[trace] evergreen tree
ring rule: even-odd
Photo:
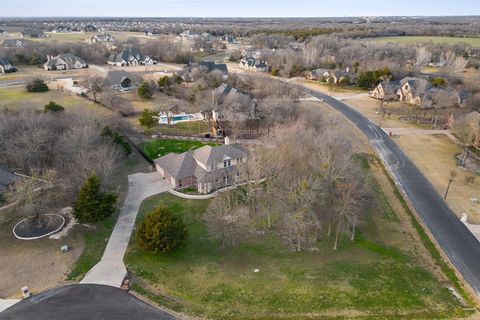
[[[187,236],[187,231],[182,220],[172,214],[172,213],[168,208],[160,207],[146,215],[144,219],[140,224],[136,232],[136,240],[140,248],[144,250],[165,253],[171,253],[184,246]]]
[[[144,99],[148,99],[152,98],[153,94],[153,91],[149,84],[146,82],[142,82],[137,91],[139,96]]]
[[[147,108],[143,110],[143,112],[139,119],[139,122],[142,127],[143,127],[148,131],[155,126],[156,122],[157,124],[156,116],[158,116],[158,113],[155,112]]]
[[[116,195],[109,193],[107,193],[102,190],[100,180],[96,174],[92,174],[82,187],[75,203],[73,213],[78,222],[83,223],[94,223],[112,215],[115,211]]]

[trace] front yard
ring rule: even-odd
[[[299,319],[320,317],[325,318],[353,318],[386,319],[411,318],[436,319],[462,314],[459,304],[446,288],[448,280],[428,251],[422,244],[421,238],[412,225],[409,216],[396,201],[394,206],[390,204],[393,187],[387,183],[391,189],[387,194],[372,176],[370,181],[374,187],[376,198],[364,220],[359,237],[353,243],[343,236],[338,252],[332,250],[332,239],[326,237],[316,244],[318,251],[292,252],[279,241],[274,229],[256,241],[251,240],[232,248],[222,248],[207,233],[203,218],[209,204],[208,200],[186,200],[167,194],[151,197],[143,202],[136,223],[147,213],[160,206],[168,207],[185,222],[189,233],[186,247],[169,256],[141,251],[132,237],[125,259],[126,265],[134,274],[134,290],[158,303],[180,312],[215,319],[276,319],[280,318]]]
[[[153,160],[170,153],[181,153],[192,150],[200,148],[206,145],[215,146],[220,145],[214,142],[208,143],[198,141],[186,140],[162,139],[157,139],[140,145],[141,150],[142,149],[149,159]]]

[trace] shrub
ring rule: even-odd
[[[45,92],[50,90],[43,80],[39,79],[34,79],[26,85],[26,90],[29,92]]]
[[[446,87],[447,85],[447,80],[441,77],[436,77],[432,79],[431,78],[431,83],[433,87]]]
[[[148,99],[152,98],[153,94],[153,91],[151,87],[148,83],[144,82],[141,82],[143,83],[139,86],[137,91],[139,96],[144,99]]]
[[[92,174],[87,180],[81,189],[74,206],[73,214],[79,223],[94,223],[112,215],[115,211],[116,195],[109,193],[107,193],[102,190],[100,180],[96,174]]]
[[[179,248],[185,245],[187,235],[187,231],[182,220],[172,214],[172,213],[168,208],[160,207],[154,211],[146,215],[144,219],[140,224],[136,232],[136,240],[140,248],[144,250],[165,253],[171,253],[175,251]]]
[[[273,70],[272,68],[271,75],[276,77],[279,76],[279,69],[274,68]]]
[[[49,102],[49,103],[44,106],[44,112],[50,112],[55,113],[62,112],[64,111],[64,107],[52,101]]]

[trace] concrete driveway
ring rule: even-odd
[[[139,208],[143,200],[151,196],[168,191],[171,187],[161,176],[157,171],[152,173],[139,173],[128,176],[129,185],[129,189],[116,224],[108,242],[104,253],[100,261],[91,269],[80,283],[85,284],[102,284],[116,287],[120,287],[127,271],[123,261],[124,256],[129,243],[130,237],[134,227]]]

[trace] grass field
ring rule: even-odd
[[[446,37],[424,36],[395,36],[391,37],[381,37],[373,38],[372,41],[383,42],[392,42],[396,43],[409,44],[424,43],[431,42],[435,44],[447,44],[452,45],[465,43],[470,45],[474,47],[480,48],[480,38],[472,38],[464,37],[466,38],[456,37]]]
[[[4,109],[17,110],[22,109],[41,110],[50,100],[60,104],[66,108],[66,112],[70,108],[82,107],[93,108],[99,108],[96,105],[80,97],[68,95],[56,90],[51,90],[47,92],[39,93],[33,93],[27,92],[23,86],[16,87],[0,88],[0,109]]]
[[[317,244],[318,251],[290,252],[271,232],[264,235],[261,241],[251,241],[230,249],[222,249],[207,233],[202,217],[208,205],[208,200],[185,200],[166,194],[151,197],[142,203],[137,222],[147,213],[159,206],[167,206],[186,223],[189,234],[186,247],[171,255],[161,255],[140,251],[132,238],[125,260],[128,267],[138,279],[133,289],[159,303],[178,311],[214,319],[259,319],[353,318],[367,317],[371,319],[438,319],[462,314],[458,303],[446,289],[443,276],[440,280],[424,262],[430,258],[411,225],[404,226],[405,217],[397,217],[376,181],[371,179],[377,198],[366,216],[357,240],[352,243],[346,237],[342,237],[338,251],[331,250],[332,239],[326,237]],[[366,171],[370,167],[366,161]]]
[[[143,144],[140,146],[147,156],[152,160],[165,155],[169,153],[182,153],[191,150],[197,149],[206,145],[214,146],[219,144],[213,143],[205,143],[197,141],[182,140],[166,139],[159,139]]]

